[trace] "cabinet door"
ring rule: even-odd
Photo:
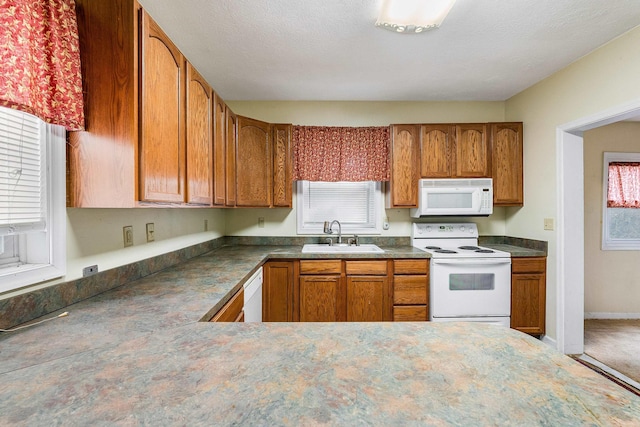
[[[274,155],[273,168],[274,166],[273,183],[273,206],[278,207],[292,207],[292,189],[291,170],[292,166],[291,153],[291,138],[292,126],[289,124],[274,124],[273,129]]]
[[[213,174],[214,190],[213,205],[225,205],[226,201],[226,163],[227,159],[226,154],[226,146],[227,142],[226,133],[226,105],[222,99],[216,94],[214,94],[214,108],[213,112],[214,120],[214,161]]]
[[[451,125],[434,125],[421,125],[420,155],[421,161],[421,178],[446,178],[451,177],[453,173],[452,166],[452,153],[455,146],[455,127]]]
[[[294,278],[293,261],[269,261],[263,265],[263,322],[288,322],[293,321],[293,310],[292,306],[293,298],[293,282]]]
[[[238,136],[236,148],[236,205],[244,207],[270,207],[272,199],[272,155],[271,132],[270,124],[244,117],[238,116]]]
[[[545,333],[546,299],[546,257],[537,257],[533,258],[512,258],[511,296],[511,327],[520,331],[534,335],[540,335]]]
[[[299,283],[299,316],[301,322],[334,322],[346,320],[346,294],[341,276],[336,275],[334,276],[300,276]]]
[[[539,273],[535,274],[512,274],[511,317],[511,327],[525,333],[539,335],[545,333],[545,274]]]
[[[231,109],[227,107],[225,112],[226,122],[225,134],[226,140],[226,191],[225,202],[226,206],[236,206],[236,156],[237,134],[237,116]]]
[[[187,132],[186,147],[187,203],[194,204],[211,205],[212,201],[212,117],[211,113],[212,107],[212,92],[210,87],[204,79],[191,64],[187,62],[187,107],[186,124]]]
[[[138,2],[81,0],[76,0],[76,4],[82,72],[86,130],[69,132],[69,142],[67,146],[67,207],[104,208],[133,208],[138,200],[138,117],[138,97],[139,7]]]
[[[417,207],[418,199],[418,186],[419,174],[418,170],[419,146],[419,139],[420,125],[392,125],[391,168],[390,193],[388,203],[388,207]]]
[[[383,276],[347,276],[347,321],[379,321],[388,320],[385,315],[388,302],[387,296],[388,282],[387,277]]]
[[[209,322],[244,322],[244,314],[243,310],[244,300],[244,290],[240,289],[214,316]]]
[[[185,201],[185,102],[185,62],[181,53],[148,14],[142,11],[142,53],[140,123],[140,199],[144,201],[181,203]]]
[[[494,204],[498,206],[523,206],[523,127],[522,123],[494,123],[490,125],[491,133],[493,190]]]
[[[487,135],[487,128],[486,124],[463,124],[456,125],[455,158],[454,162],[455,166],[455,171],[454,176],[459,177],[491,177],[491,162],[489,145],[489,141]]]

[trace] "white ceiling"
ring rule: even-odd
[[[440,28],[420,34],[398,34],[374,27],[380,0],[139,0],[175,43],[225,100],[368,100],[401,101],[473,100],[496,101],[507,99],[640,24],[640,0],[458,0]]]

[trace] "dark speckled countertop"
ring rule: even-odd
[[[227,246],[63,309],[71,315],[0,337],[0,425],[408,425],[639,425],[640,399],[531,337],[509,329],[482,325],[417,323],[219,324],[200,322],[218,310],[266,258],[425,258],[427,254],[409,247],[386,248],[385,254],[337,256],[300,254],[300,246]]]

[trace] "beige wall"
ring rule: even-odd
[[[584,142],[585,232],[585,312],[589,316],[601,316],[606,313],[640,313],[640,275],[637,275],[638,251],[605,251],[601,249],[603,195],[603,155],[604,151],[615,152],[640,152],[640,122],[622,122],[587,131],[583,134]]]
[[[636,28],[530,88],[506,101],[506,121],[524,121],[524,159],[525,207],[519,210],[509,210],[506,215],[506,231],[508,235],[528,237],[549,241],[549,253],[547,283],[547,335],[556,338],[556,284],[557,240],[556,231],[543,231],[543,218],[555,218],[557,206],[556,145],[556,131],[558,126],[640,98],[640,28]]]
[[[62,279],[46,282],[36,286],[3,294],[0,299],[8,298],[29,291],[82,277],[82,268],[97,264],[100,272],[106,270],[207,241],[224,235],[225,221],[224,209],[166,209],[162,208],[136,209],[79,209],[67,208],[67,274]],[[123,248],[123,226],[132,225],[134,230],[134,247]],[[156,240],[150,243],[146,243],[146,225],[153,221],[155,228]],[[208,232],[204,232],[204,219],[208,220]]]

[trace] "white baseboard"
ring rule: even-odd
[[[584,319],[640,319],[640,313],[618,313],[596,312],[584,312]]]
[[[541,339],[542,342],[553,348],[557,350],[558,349],[556,340],[546,335],[544,335]]]

